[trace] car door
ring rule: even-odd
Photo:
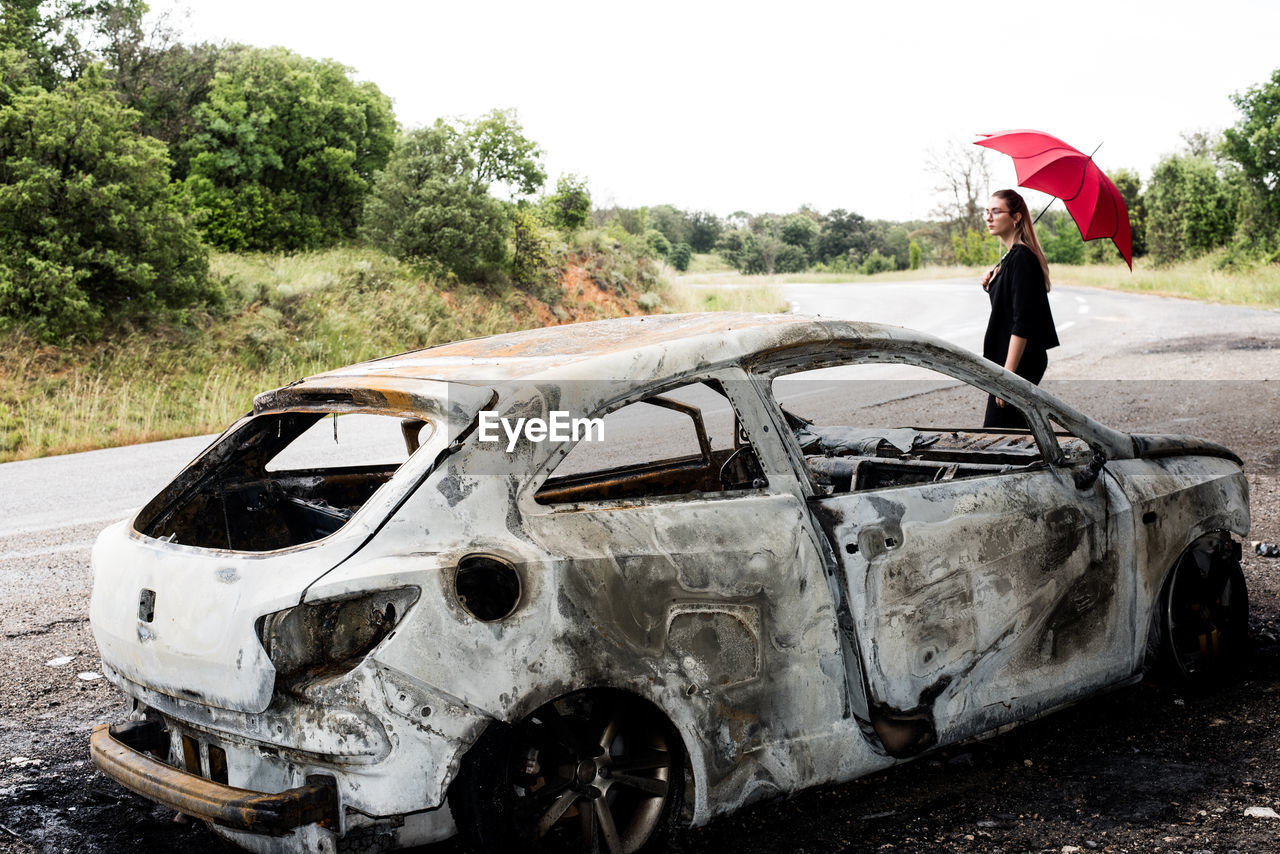
[[[880,429],[832,428],[858,437],[857,449],[827,450],[836,456],[800,456],[807,468],[833,473],[832,486],[816,490],[809,505],[829,539],[846,586],[850,615],[858,637],[873,726],[887,752],[900,757],[983,733],[1049,710],[1132,673],[1132,551],[1118,525],[1128,524],[1127,504],[1108,478],[1086,472],[1090,454],[1082,441],[1053,437],[1037,421],[1048,442],[1072,442],[1070,459],[1056,447],[1046,455],[1039,439],[1026,433],[1003,435],[957,430],[881,432],[903,447],[865,439]],[[986,393],[934,374],[920,386],[944,397],[984,399]],[[898,398],[916,388],[897,380],[887,385]],[[835,396],[850,400],[858,393],[846,382]],[[862,408],[886,408],[877,397]]]
[[[561,610],[590,633],[574,646],[582,651],[581,678],[589,683],[639,678],[692,709],[718,758],[713,778],[732,770],[741,756],[802,733],[825,731],[849,716],[850,700],[826,564],[819,552],[820,538],[775,432],[760,429],[762,404],[755,389],[740,374],[705,378],[738,389],[711,401],[686,392],[701,381],[684,379],[678,389],[656,389],[605,417],[605,443],[621,441],[625,467],[612,457],[603,469],[582,463],[570,453],[523,508],[527,529],[547,550],[563,556],[552,569],[560,587]],[[705,417],[713,471],[731,466],[723,479],[699,477],[699,430],[688,412],[672,404],[692,400],[698,418]],[[654,408],[657,420],[632,435],[624,434],[624,419],[635,406]],[[668,441],[652,454],[637,459],[637,448],[658,437]],[[756,411],[741,416],[743,400]]]

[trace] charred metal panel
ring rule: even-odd
[[[1131,504],[1134,519],[1132,541],[1137,557],[1136,625],[1141,629],[1132,638],[1135,667],[1141,664],[1149,625],[1164,579],[1173,568],[1185,548],[1202,535],[1216,531],[1228,531],[1242,537],[1248,533],[1250,526],[1248,483],[1238,465],[1220,457],[1171,456],[1162,458],[1112,461],[1104,468]]]
[[[126,730],[101,725],[95,729],[91,742],[95,764],[109,776],[136,792],[178,810],[221,825],[255,833],[282,834],[304,825],[315,824],[324,827],[335,827],[338,821],[336,792],[332,786],[319,783],[302,786],[279,793],[256,792],[220,784],[174,768],[133,748]]]
[[[994,476],[962,482],[903,487],[820,499],[815,505],[847,573],[851,603],[863,643],[874,718],[886,726],[887,748],[904,755],[978,734],[1069,700],[1126,672],[1130,622],[1131,572],[1109,545],[1106,495],[1101,486],[1078,491],[1067,471],[1048,470]]]

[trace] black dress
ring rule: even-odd
[[[1047,350],[1059,345],[1045,287],[1044,273],[1035,254],[1023,244],[1014,244],[1003,259],[998,270],[988,283],[991,312],[984,340],[983,356],[1003,368],[1007,356],[1011,334],[1028,339],[1015,373],[1037,385],[1047,368]],[[989,396],[984,423],[985,427],[1027,428],[1027,424],[1021,413],[1011,406],[998,407],[993,396]]]

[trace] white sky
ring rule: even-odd
[[[550,181],[564,171],[586,176],[595,203],[634,206],[670,203],[686,210],[788,212],[805,203],[822,211],[845,207],[870,218],[925,218],[939,201],[926,163],[929,151],[974,139],[978,132],[1020,128],[1044,129],[1087,152],[1103,142],[1095,159],[1104,170],[1127,166],[1147,177],[1159,157],[1180,147],[1182,131],[1221,130],[1237,121],[1229,94],[1263,83],[1280,64],[1280,4],[1270,0],[1127,2],[1123,0],[1001,3],[945,2],[712,2],[656,0],[628,3],[516,0],[397,2],[393,0],[151,0],[155,11],[177,5],[191,14],[181,25],[186,41],[231,40],[260,46],[281,45],[306,56],[339,60],[390,95],[402,127],[418,127],[443,116],[475,117],[493,108],[516,107],[527,134],[544,148]],[[993,190],[1015,180],[1007,158],[992,153]]]

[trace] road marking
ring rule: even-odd
[[[1056,324],[1055,329],[1059,332],[1064,331],[1076,325],[1076,321],[1067,321],[1067,322]]]

